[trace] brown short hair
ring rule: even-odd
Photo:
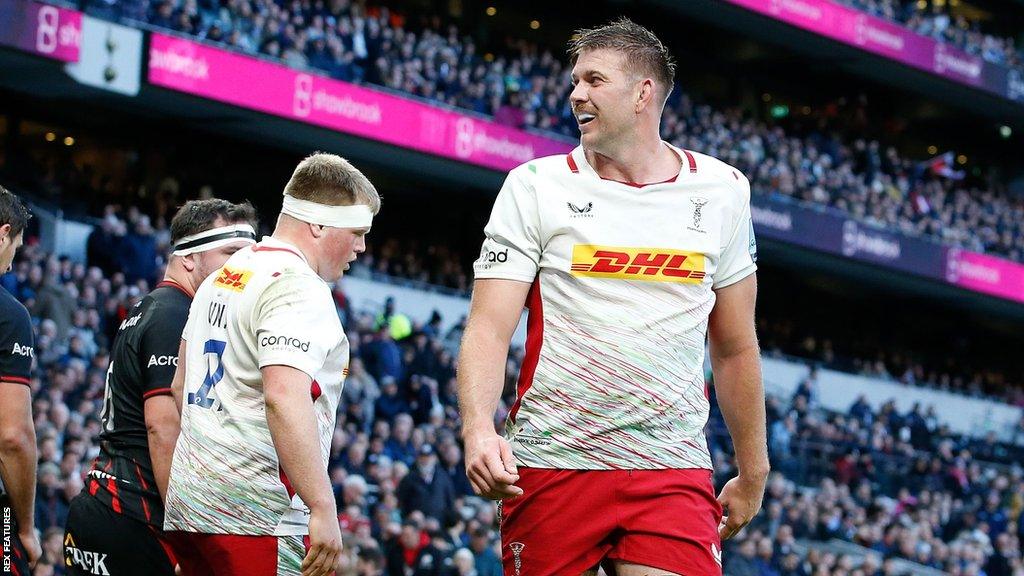
[[[223,199],[212,198],[204,200],[192,200],[185,203],[177,212],[172,219],[170,227],[172,244],[178,242],[181,238],[202,232],[213,228],[218,217],[230,224],[250,224],[256,230],[258,225],[256,210],[248,201],[239,204],[235,204]]]
[[[16,237],[24,231],[31,216],[31,214],[21,201],[19,197],[0,186],[0,226],[7,224],[11,226],[9,235],[13,238]]]
[[[605,49],[621,52],[625,55],[629,68],[652,77],[660,84],[663,91],[663,100],[667,100],[673,86],[676,64],[668,49],[653,32],[625,17],[595,28],[577,30],[570,41],[567,50],[571,65],[575,65],[581,54],[594,50]]]
[[[375,215],[380,210],[380,196],[375,188],[365,175],[345,159],[337,155],[320,152],[316,152],[306,158],[299,163],[284,190],[284,194],[295,198],[329,206],[346,206],[358,204],[367,204]]]

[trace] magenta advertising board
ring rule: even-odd
[[[280,65],[175,37],[154,33],[151,37],[148,79],[151,84],[395,145],[498,170],[507,170],[537,157],[568,152],[574,145],[568,142],[544,137],[375,90],[296,70]]]
[[[787,23],[791,25],[940,76],[952,81],[984,90],[1006,98],[1024,103],[1024,79],[1018,71],[987,62],[950,45],[913,32],[897,24],[827,0],[725,0],[730,3]]]
[[[17,48],[41,56],[63,62],[77,62],[79,58],[82,32],[82,14],[74,10],[42,3],[19,0],[0,0],[0,44]]]
[[[947,254],[946,271],[946,281],[954,285],[971,290],[1019,302],[1024,302],[1024,265],[1006,260],[965,250],[949,249]]]

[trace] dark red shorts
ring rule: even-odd
[[[308,549],[308,536],[253,536],[206,534],[173,531],[164,533],[171,546],[184,576],[299,576],[302,559]]]
[[[721,544],[718,531],[723,511],[715,496],[710,471],[697,469],[641,470],[564,470],[520,468],[518,486],[524,490],[523,496],[503,501],[501,519],[504,576],[576,576],[605,560],[618,560],[662,569],[685,576],[721,576]]]

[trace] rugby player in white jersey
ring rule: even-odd
[[[99,451],[82,490],[69,506],[64,539],[65,571],[71,576],[102,574],[110,576],[173,576],[175,563],[162,540],[163,506],[161,494],[167,486],[158,487],[157,478],[165,482],[178,430],[178,412],[170,392],[182,333],[195,290],[235,252],[256,242],[256,212],[249,203],[233,204],[223,199],[190,200],[175,213],[170,226],[173,247],[163,280],[129,312],[115,335],[107,373]]]
[[[750,217],[749,181],[735,169],[715,158],[673,147],[660,139],[660,118],[673,82],[674,65],[666,48],[651,31],[624,19],[579,33],[570,44],[573,89],[569,98],[581,130],[581,145],[569,154],[538,159],[512,170],[496,200],[475,269],[476,282],[459,364],[459,391],[468,476],[478,494],[503,501],[501,532],[506,576],[593,574],[599,564],[619,575],[721,575],[721,541],[736,534],[759,511],[768,470],[764,397],[754,321],[756,249]],[[710,408],[702,366],[708,338],[719,403],[734,442],[739,473],[715,496],[704,428]],[[529,310],[526,354],[503,438],[492,424],[502,388],[508,345],[524,304]]]
[[[185,576],[319,576],[335,573],[342,546],[335,499],[327,473],[328,456],[350,348],[329,288],[365,248],[364,238],[381,203],[376,190],[363,174],[339,156],[317,153],[300,162],[285,188],[282,209],[274,234],[232,256],[221,269],[199,287],[189,313],[172,388],[181,410],[181,432],[176,445],[168,483],[164,526]]]

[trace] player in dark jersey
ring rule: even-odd
[[[85,489],[71,503],[64,542],[65,562],[69,574],[171,576],[174,572],[173,552],[162,539],[163,505],[156,478],[167,479],[180,419],[170,391],[182,334],[194,293],[205,278],[220,268],[232,253],[255,242],[255,211],[249,203],[235,204],[217,199],[187,202],[171,220],[171,234],[174,247],[163,281],[134,307],[122,322],[115,337],[107,377],[100,438],[100,453],[87,477]]]
[[[4,540],[0,555],[0,573],[28,576],[30,568],[40,556],[40,544],[34,528],[34,506],[37,460],[36,442],[31,409],[30,372],[32,368],[34,349],[33,333],[29,313],[7,290],[0,286],[0,476],[4,484],[0,492],[0,511],[4,524]],[[22,243],[24,230],[30,217],[29,213],[16,196],[0,186],[0,275],[9,272],[16,252]]]

